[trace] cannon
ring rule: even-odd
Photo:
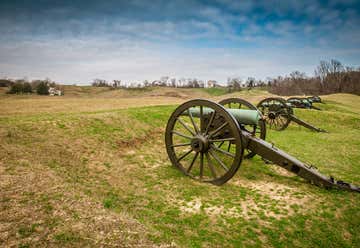
[[[305,98],[295,97],[291,97],[286,100],[286,102],[290,104],[291,107],[297,108],[310,109],[321,110],[321,109],[313,105],[314,99],[312,98]]]
[[[302,162],[271,144],[262,139],[257,137],[251,132],[247,126],[259,125],[262,116],[260,112],[256,110],[246,109],[231,109],[214,102],[202,99],[195,99],[186,102],[177,107],[170,117],[167,124],[165,134],[165,141],[167,153],[172,164],[184,174],[194,179],[216,185],[222,185],[232,178],[238,170],[244,156],[244,150],[246,149],[279,166],[307,180],[316,185],[328,188],[337,188],[352,191],[360,192],[360,188],[344,181],[338,181],[331,177],[325,176],[318,172],[316,168]]]
[[[327,132],[320,128],[314,126],[302,120],[295,116],[291,105],[281,98],[275,98],[271,97],[261,100],[256,107],[260,110],[264,117],[264,120],[269,127],[274,130],[281,131],[287,128],[291,121],[292,121],[311,130],[318,132]]]
[[[259,118],[258,122],[254,123],[247,124],[243,124],[242,128],[244,128],[250,133],[254,136],[255,136],[261,139],[265,140],[266,136],[266,124],[262,117],[262,115],[256,107],[256,106],[245,100],[240,98],[228,98],[220,101],[219,104],[223,106],[227,109],[231,111],[233,111],[233,109],[250,110],[254,110],[259,112],[259,116],[261,116],[261,118]],[[253,151],[246,149],[245,150],[246,154],[245,154],[244,158],[251,158],[257,154]]]
[[[312,102],[318,103],[322,103],[322,99],[318,96],[314,95],[316,96],[307,97],[308,100]]]

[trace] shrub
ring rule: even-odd
[[[6,79],[0,79],[0,87],[7,87],[11,86],[14,82],[11,81]]]
[[[37,94],[42,95],[48,95],[49,93],[49,87],[47,83],[47,82],[42,81],[37,85],[36,90]]]
[[[32,93],[32,88],[30,83],[26,82],[23,84],[23,93]]]
[[[23,93],[23,91],[24,85],[22,83],[18,82],[16,83],[13,84],[13,86],[12,84],[8,93],[11,94],[16,94]]]

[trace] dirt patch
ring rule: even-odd
[[[304,204],[308,202],[313,200],[311,194],[302,194],[302,192],[296,188],[279,183],[270,181],[256,181],[246,180],[242,179],[241,181],[235,181],[230,183],[254,190],[258,191],[262,195],[267,195],[270,199],[274,200],[287,202],[289,204]]]
[[[119,148],[131,148],[135,149],[140,147],[141,146],[146,142],[152,139],[153,138],[158,136],[164,132],[164,130],[160,129],[156,129],[149,131],[145,136],[141,137],[136,137],[129,140],[120,140],[116,141],[116,145],[117,144]]]
[[[179,92],[167,92],[163,95],[169,97],[186,98],[186,96],[178,93]]]
[[[188,202],[184,202],[183,205],[180,206],[180,210],[187,213],[199,213],[202,205],[201,199],[197,198],[193,200]]]

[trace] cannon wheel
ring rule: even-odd
[[[239,98],[229,98],[222,100],[218,103],[220,104],[226,108],[239,109],[243,109],[258,110],[254,105],[247,101],[243,99]],[[266,126],[265,122],[261,119],[258,124],[259,125],[241,125],[241,123],[239,123],[241,129],[243,129],[247,131],[252,134],[252,136],[265,140],[266,136]],[[255,156],[256,152],[246,149],[247,153],[244,157],[245,158],[251,158]],[[259,111],[261,115],[262,116],[261,112]]]
[[[293,113],[293,111],[291,107],[287,105],[286,101],[284,99],[280,98],[266,98],[259,102],[258,106],[256,107],[260,110],[264,117],[265,122],[267,123],[270,128],[279,131],[283,130],[288,126],[291,121],[291,117]]]
[[[197,180],[211,183],[217,185],[222,185],[234,176],[241,164],[244,150],[242,140],[240,128],[233,116],[227,112],[225,108],[218,104],[207,100],[195,99],[184,103],[177,108],[172,114],[167,124],[165,136],[165,140],[167,152],[172,164],[185,174]],[[222,141],[234,144],[231,150],[225,150],[218,147]],[[189,109],[198,108],[200,113],[197,119]],[[222,132],[226,132],[227,136],[223,139],[215,137]]]

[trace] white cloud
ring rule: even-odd
[[[258,78],[264,78],[289,73],[294,70],[300,70],[311,74],[319,60],[327,56],[331,57],[332,52],[307,48],[302,49],[300,53],[286,49],[286,53],[279,48],[270,50],[265,48],[259,49],[209,48],[187,48],[171,45],[157,45],[149,42],[113,41],[97,38],[86,40],[41,41],[33,42],[24,42],[20,44],[9,44],[0,48],[0,52],[3,56],[0,60],[0,65],[2,72],[7,72],[4,76],[17,77],[42,78],[49,77],[54,80],[66,83],[89,83],[95,78],[103,78],[108,80],[119,79],[129,82],[158,79],[163,76],[209,79],[215,79],[223,83],[230,76],[254,76]],[[337,58],[345,58],[351,54],[346,51],[338,52]],[[360,50],[352,51],[351,55],[360,54]]]
[[[343,59],[345,63],[359,63],[359,50],[360,34],[357,27],[359,23],[358,13],[350,8],[342,11],[323,6],[316,2],[291,1],[278,3],[268,1],[261,4],[250,1],[234,1],[220,0],[232,12],[213,6],[206,6],[193,2],[185,4],[180,1],[164,3],[162,9],[156,8],[157,4],[138,2],[131,3],[146,9],[154,18],[140,18],[136,16],[116,15],[111,17],[99,18],[82,14],[70,15],[74,10],[61,9],[47,13],[55,18],[37,19],[32,22],[26,17],[19,17],[16,21],[0,15],[0,55],[0,67],[5,76],[40,78],[49,77],[55,80],[68,83],[89,83],[93,78],[118,79],[133,81],[153,80],[165,75],[177,77],[194,77],[224,81],[229,76],[254,76],[260,78],[288,73],[294,70],[301,70],[310,74],[320,59],[332,58]],[[306,15],[307,19],[295,20],[285,15],[297,16]],[[250,11],[261,6],[266,11],[259,14]],[[283,17],[266,20],[269,14],[277,14]],[[67,16],[66,20],[58,16]]]

